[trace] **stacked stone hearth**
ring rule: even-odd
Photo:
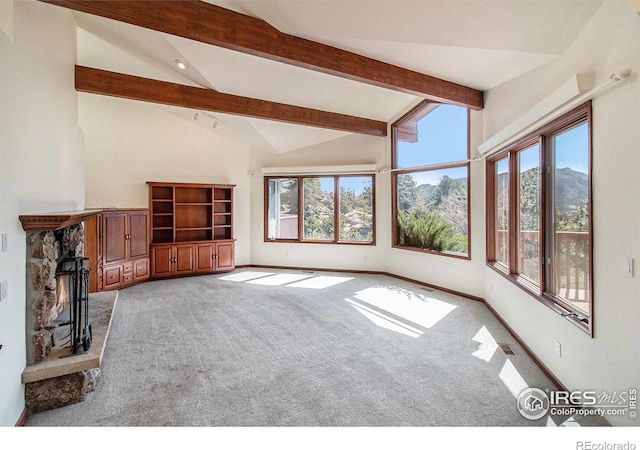
[[[27,234],[27,334],[27,365],[39,364],[52,357],[52,352],[61,351],[56,346],[62,347],[57,336],[58,326],[55,321],[58,317],[58,311],[56,271],[58,262],[64,258],[84,256],[84,232],[82,224],[78,223],[59,230],[51,231],[31,232]],[[30,411],[39,411],[84,401],[87,392],[91,391],[99,375],[99,369],[89,371],[84,371],[28,383],[25,390],[26,405]]]
[[[69,257],[82,257],[84,249],[84,232],[81,224],[75,224],[61,230],[30,233],[27,237],[28,253],[31,257],[28,266],[27,298],[33,300],[29,309],[33,313],[28,315],[27,322],[32,324],[30,332],[31,351],[27,354],[29,364],[46,360],[56,342],[56,326],[55,321],[57,317],[56,276],[57,261],[62,258]]]

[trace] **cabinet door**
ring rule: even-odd
[[[173,262],[173,246],[169,245],[163,246],[152,246],[152,277],[164,277],[172,275]]]
[[[174,266],[174,272],[177,274],[184,274],[193,273],[195,269],[194,264],[194,244],[184,244],[182,245],[175,245],[174,248],[175,259]]]
[[[235,267],[234,256],[234,242],[215,243],[216,249],[216,270],[231,270]]]
[[[144,280],[149,278],[149,261],[147,257],[143,259],[139,259],[134,261],[133,266],[133,281],[136,282]]]
[[[210,272],[214,271],[215,267],[215,246],[212,242],[207,244],[196,244],[195,248],[196,254],[196,272]]]
[[[105,243],[103,250],[104,264],[108,264],[127,259],[127,241],[126,237],[127,231],[127,213],[109,213],[104,213],[103,216]]]
[[[103,280],[105,290],[119,288],[122,284],[122,265],[115,265],[117,266],[108,267],[104,269],[104,273]]]
[[[128,233],[129,249],[129,258],[136,258],[148,256],[148,237],[149,217],[148,212],[144,211],[145,212],[133,212],[129,213]]]

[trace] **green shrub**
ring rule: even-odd
[[[398,245],[425,249],[437,251],[463,253],[467,253],[467,237],[459,232],[455,224],[438,212],[430,212],[425,210],[418,209],[409,211],[399,211],[397,223]]]

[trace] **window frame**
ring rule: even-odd
[[[486,160],[486,264],[491,268],[540,302],[565,318],[590,336],[594,338],[594,294],[593,259],[594,247],[592,177],[593,169],[592,155],[593,125],[592,102],[588,101],[572,110],[546,124],[515,142],[490,155]],[[583,124],[587,126],[587,154],[588,167],[587,180],[588,184],[587,193],[589,261],[588,267],[589,311],[588,315],[565,299],[550,293],[551,274],[556,263],[553,257],[548,263],[550,244],[554,231],[552,226],[554,214],[552,201],[555,164],[551,157],[551,142],[555,136]],[[537,143],[540,147],[540,206],[539,210],[540,238],[539,248],[540,256],[540,286],[536,285],[518,274],[519,223],[518,219],[519,203],[518,186],[518,153]],[[509,161],[509,196],[508,267],[496,258],[496,216],[497,194],[496,165],[506,157]]]
[[[417,122],[430,113],[423,112],[432,105],[440,106],[446,104],[428,100],[424,100],[391,124],[391,165],[392,169],[391,190],[392,209],[391,220],[391,244],[392,248],[429,254],[465,260],[471,260],[471,180],[470,153],[470,109],[466,108],[467,131],[466,142],[466,159],[420,166],[403,168],[398,168],[398,139],[403,124],[413,118],[418,117]],[[399,175],[421,172],[465,167],[467,174],[467,187],[466,191],[467,197],[467,254],[440,251],[415,247],[399,245],[397,229],[398,205],[397,179]]]
[[[264,177],[264,201],[263,205],[264,213],[264,242],[325,244],[332,245],[349,245],[372,246],[376,246],[376,177],[374,173],[348,173],[344,174],[322,174],[300,175],[270,175]],[[372,197],[372,237],[371,241],[350,241],[340,240],[340,178],[352,178],[355,177],[371,177]],[[334,220],[333,233],[333,239],[329,240],[304,239],[304,179],[313,179],[316,178],[334,178],[334,185],[333,199],[334,203],[333,216]],[[297,224],[298,236],[296,239],[290,238],[269,238],[268,234],[269,206],[269,180],[282,178],[291,179],[296,179],[298,184],[298,215]]]

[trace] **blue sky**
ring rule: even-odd
[[[556,168],[562,168],[569,167],[573,170],[588,174],[589,156],[585,149],[588,148],[588,125],[584,123],[565,132],[559,135],[555,139],[555,146]]]
[[[575,171],[586,173],[588,172],[589,156],[585,149],[588,148],[588,125],[584,123],[554,137],[555,153],[555,167],[559,169],[568,167]],[[519,157],[520,171],[525,171],[531,168],[539,165],[539,161],[540,155],[539,146],[537,144],[519,153]]]
[[[340,185],[351,190],[355,192],[356,195],[360,195],[363,191],[365,187],[371,187],[371,176],[344,176],[339,178]],[[334,188],[334,177],[322,177],[320,180],[320,184],[323,191],[329,192],[333,192]]]
[[[398,142],[398,168],[418,167],[433,164],[467,160],[467,109],[453,105],[440,105],[418,122],[418,139],[417,143]],[[583,150],[587,148],[588,132],[587,124],[583,124],[555,136],[556,155],[556,168],[562,168],[569,167],[573,170],[587,173],[588,163],[588,154]],[[420,184],[437,185],[442,176],[446,175],[452,178],[460,178],[466,176],[466,170],[463,168],[451,169],[414,173],[413,177]],[[526,170],[539,164],[539,150],[536,145],[536,150],[532,149],[521,153],[521,169]]]
[[[466,108],[450,105],[440,105],[418,122],[418,141],[414,143],[398,142],[398,168],[403,168],[458,161],[467,159],[467,112]]]
[[[398,168],[404,168],[458,161],[463,161],[467,159],[467,112],[466,108],[450,105],[440,105],[418,122],[418,141],[414,143],[398,142]],[[453,169],[447,169],[414,173],[413,178],[419,184],[429,184],[434,185],[438,184],[442,176],[446,175],[452,178],[459,178],[466,177],[466,167]]]

